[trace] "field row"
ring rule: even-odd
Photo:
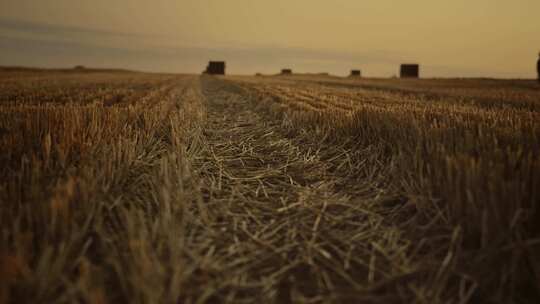
[[[24,78],[13,78],[0,80],[0,105],[40,105],[57,104],[68,105],[101,104],[108,106],[120,104],[125,105],[138,102],[142,99],[152,98],[151,94],[157,89],[161,89],[165,86],[171,87],[176,77],[169,75],[153,75],[133,73],[113,73],[107,74],[93,73],[91,74],[61,75],[48,75],[48,77]]]
[[[3,232],[0,239],[0,303],[13,302],[70,303],[76,302],[95,303],[133,299],[145,303],[157,300],[149,294],[156,292],[151,288],[145,289],[140,282],[146,280],[164,287],[169,277],[166,272],[150,274],[148,257],[155,254],[164,257],[150,267],[157,270],[181,265],[177,257],[166,251],[175,247],[179,239],[173,237],[181,228],[176,221],[171,221],[183,208],[181,204],[170,205],[171,200],[181,202],[190,200],[191,182],[185,154],[190,135],[199,126],[203,115],[202,100],[197,78],[186,76],[164,77],[128,75],[111,82],[107,76],[84,83],[80,87],[94,87],[101,82],[111,87],[132,89],[136,82],[144,88],[145,93],[125,106],[107,106],[101,103],[89,103],[86,96],[66,96],[76,100],[72,103],[27,102],[26,96],[0,105],[0,145],[4,147],[0,159],[0,228]],[[73,83],[53,79],[47,80],[43,90],[39,89],[35,96],[46,96],[50,86],[77,89],[77,77]],[[180,289],[175,287],[169,294],[160,293],[161,302],[175,302]],[[44,99],[57,101],[56,91],[52,90],[52,95]],[[155,235],[150,235],[149,224],[153,227]],[[21,83],[26,91],[32,87]]]
[[[540,113],[536,92],[528,83],[475,80],[346,80],[328,77],[210,77],[113,72],[109,73],[15,73],[0,75],[0,144],[5,150],[0,156],[0,276],[0,301],[74,303],[136,302],[145,303],[266,302],[301,303],[356,302],[377,303],[508,303],[540,299],[536,279],[540,274],[540,228]]]
[[[388,153],[379,160],[392,168],[394,177],[390,187],[395,187],[436,232],[460,226],[463,252],[453,254],[463,257],[461,271],[478,278],[486,277],[478,282],[486,290],[507,290],[507,286],[529,290],[534,287],[527,282],[532,279],[526,274],[531,269],[540,270],[540,264],[533,262],[540,249],[535,245],[540,235],[537,224],[540,218],[540,113],[534,91],[523,104],[502,100],[486,102],[476,100],[475,94],[467,94],[461,99],[417,95],[395,90],[366,89],[360,86],[340,86],[323,84],[319,81],[298,80],[235,79],[231,82],[243,89],[252,99],[260,101],[269,112],[278,117],[292,130],[309,130],[319,135],[322,141],[338,143],[348,141],[359,149],[370,146],[383,147]],[[526,251],[517,249],[518,243],[528,247]],[[506,261],[529,261],[515,265]],[[494,269],[486,265],[500,265]],[[509,248],[506,252],[500,248]],[[481,264],[473,265],[481,260]]]
[[[333,88],[335,92],[348,91],[359,91],[363,94],[367,91],[374,91],[378,93],[394,94],[396,96],[406,96],[410,98],[434,100],[463,104],[468,104],[478,107],[485,107],[514,108],[535,111],[539,111],[540,90],[536,81],[520,80],[498,80],[476,79],[377,79],[363,78],[351,78],[347,79],[336,77],[306,76],[294,76],[292,77],[231,77],[235,80],[258,84],[278,84],[297,87],[319,85],[328,89]]]

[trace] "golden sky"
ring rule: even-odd
[[[0,65],[70,66],[80,64],[105,67],[109,66],[158,71],[187,72],[201,72],[209,59],[222,59],[228,62],[228,73],[276,72],[284,66],[300,72],[329,72],[343,75],[353,68],[361,68],[364,75],[385,77],[397,74],[399,63],[416,62],[421,64],[422,75],[428,77],[464,76],[475,77],[535,77],[535,64],[540,48],[540,0],[343,0],[182,0],[107,0],[5,0],[0,2]]]

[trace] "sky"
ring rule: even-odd
[[[227,72],[233,74],[276,73],[282,68],[290,68],[297,72],[325,72],[345,76],[352,69],[361,69],[363,75],[374,77],[390,77],[398,74],[400,63],[420,63],[422,77],[473,77],[536,78],[536,62],[540,48],[540,0],[303,0],[112,0],[0,0],[0,65],[47,67],[71,67],[77,65],[108,68],[123,68],[156,72],[201,73],[209,60],[226,60]]]

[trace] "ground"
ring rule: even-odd
[[[1,225],[0,252],[0,302],[163,303],[247,302],[280,303],[532,303],[540,298],[537,278],[540,274],[538,230],[540,191],[540,89],[533,80],[446,79],[418,80],[344,78],[312,75],[246,77],[144,74],[124,71],[7,71],[0,72],[0,144],[6,148],[0,159],[4,171],[0,176]]]

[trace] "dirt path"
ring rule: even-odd
[[[212,261],[214,291],[208,296],[233,301],[252,300],[254,295],[264,301],[292,302],[361,300],[365,302],[399,302],[413,295],[410,278],[414,277],[418,269],[413,257],[413,245],[403,237],[399,228],[391,223],[392,212],[404,204],[384,187],[388,168],[365,164],[379,152],[370,147],[360,151],[351,151],[342,146],[325,146],[310,134],[286,129],[281,121],[269,117],[234,86],[220,80],[202,79],[202,88],[207,101],[208,118],[205,127],[202,149],[195,160],[195,167],[201,177],[206,209],[203,215],[216,234],[208,261]]]

